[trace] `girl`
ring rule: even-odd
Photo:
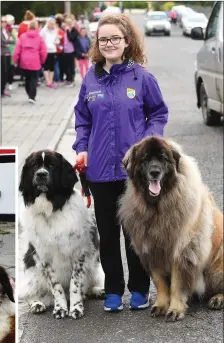
[[[89,63],[88,54],[91,44],[90,39],[87,34],[87,31],[85,27],[84,27],[80,29],[80,35],[77,40],[76,51],[76,55],[77,59],[79,62],[79,67],[82,78],[84,78],[85,75],[88,69]]]
[[[54,18],[49,18],[45,27],[41,30],[40,34],[44,40],[47,47],[47,57],[46,61],[44,65],[44,75],[46,83],[46,86],[50,88],[55,88],[55,84],[53,82],[54,72],[54,68],[56,61],[56,57],[57,45],[60,41],[58,37],[58,31],[56,27],[56,23]]]
[[[73,25],[73,21],[72,19],[68,17],[65,21],[65,26],[64,47],[64,52],[63,56],[65,71],[66,76],[67,86],[72,87],[74,86],[75,70],[75,47],[77,38],[79,34],[77,30]]]
[[[120,226],[117,221],[117,201],[124,191],[127,175],[122,165],[122,160],[127,150],[134,144],[147,136],[158,135],[162,136],[168,117],[168,110],[155,77],[142,66],[145,60],[141,40],[134,26],[128,17],[122,14],[110,15],[101,17],[95,39],[90,54],[93,63],[86,75],[80,90],[79,99],[75,109],[75,126],[77,134],[73,148],[77,154],[76,161],[81,162],[84,158],[84,163],[87,167],[86,176],[89,182],[94,201],[96,219],[100,236],[100,253],[102,266],[105,274],[105,288],[106,296],[104,306],[105,311],[118,311],[123,309],[122,298],[125,288],[120,246]],[[131,293],[130,304],[130,309],[143,309],[149,307],[149,293],[150,279],[142,267],[138,258],[130,245],[130,239],[125,235],[125,244],[129,273],[128,288]]]
[[[23,34],[17,41],[14,53],[13,60],[16,66],[19,62],[19,67],[23,70],[23,74],[25,77],[25,89],[29,99],[29,103],[35,104],[36,102],[37,82],[38,72],[41,68],[41,65],[45,62],[47,55],[47,49],[43,39],[42,38],[39,33],[38,26],[38,22],[35,20],[30,23],[28,31]]]

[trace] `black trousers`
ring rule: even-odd
[[[15,69],[14,65],[11,64],[9,68],[8,81],[9,84],[12,84],[13,83],[13,79],[15,71]]]
[[[9,74],[10,62],[11,57],[9,56],[7,56],[1,55],[1,95],[3,95],[5,90],[6,85],[8,81]]]
[[[66,75],[66,81],[70,82],[74,82],[75,72],[75,65],[74,61],[75,57],[74,58],[74,53],[65,53],[63,54],[64,64],[64,71]]]
[[[123,295],[125,287],[120,244],[120,231],[121,227],[118,223],[117,217],[118,199],[124,191],[125,185],[125,181],[121,181],[101,183],[90,183],[90,187],[94,200],[95,211],[96,219],[100,237],[100,256],[102,265],[105,275],[105,292]],[[138,257],[131,246],[129,237],[124,232],[126,253],[128,265],[129,273],[128,288],[130,292],[135,291],[145,294],[149,291],[150,281],[149,277],[143,268]]]
[[[28,96],[30,98],[34,100],[36,96],[37,89],[37,85],[38,71],[30,70],[23,70],[23,73],[25,77],[25,89]]]

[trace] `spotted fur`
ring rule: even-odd
[[[92,211],[87,209],[79,191],[73,188],[78,179],[71,165],[59,153],[48,151],[40,151],[28,157],[24,165],[21,177],[20,188],[24,201],[21,207],[20,218],[22,229],[19,246],[20,252],[20,269],[19,298],[29,303],[31,312],[36,313],[44,312],[49,305],[54,304],[53,314],[56,318],[61,319],[68,315],[76,320],[84,315],[84,306],[83,302],[87,294],[92,293],[99,295],[103,294],[104,275],[99,260],[99,253],[95,240],[98,235]],[[71,303],[68,309],[68,299]]]

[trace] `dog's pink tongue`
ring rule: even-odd
[[[152,193],[157,194],[159,193],[161,189],[160,182],[158,181],[153,181],[149,183],[149,189]]]

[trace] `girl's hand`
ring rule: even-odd
[[[86,152],[80,152],[76,157],[76,163],[79,163],[81,167],[83,164],[83,168],[84,166],[87,167],[87,161],[88,153]]]

